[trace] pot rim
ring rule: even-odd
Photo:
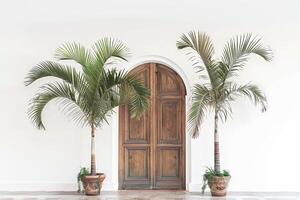
[[[212,176],[212,178],[207,180],[209,181],[207,182],[214,182],[216,180],[228,180],[228,182],[231,178],[231,176]]]
[[[225,178],[231,178],[231,176],[212,176],[212,177]]]

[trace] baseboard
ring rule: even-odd
[[[67,183],[49,182],[16,182],[12,183],[6,182],[0,182],[0,191],[77,191],[77,184],[75,183]],[[102,188],[103,191],[112,191],[116,190],[116,189],[115,185],[111,182],[104,182]]]

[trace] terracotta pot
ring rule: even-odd
[[[102,184],[105,178],[105,174],[103,173],[98,173],[95,175],[88,175],[83,178],[83,186],[85,191],[85,195],[99,195],[102,187]]]
[[[229,176],[220,177],[218,176],[214,176],[212,179],[208,180],[208,184],[210,188],[212,197],[213,196],[226,196],[228,184],[230,180],[231,177]]]

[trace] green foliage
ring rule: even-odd
[[[251,54],[257,55],[267,61],[271,61],[272,57],[272,53],[271,50],[261,44],[261,39],[250,34],[245,34],[232,38],[225,46],[221,59],[214,59],[214,47],[210,38],[207,34],[204,33],[191,31],[187,34],[183,34],[177,42],[177,48],[186,50],[193,67],[195,68],[202,82],[201,84],[197,84],[194,86],[192,99],[192,105],[189,112],[189,126],[190,132],[193,137],[198,137],[204,116],[209,110],[215,110],[217,114],[222,121],[226,121],[231,114],[232,114],[231,103],[241,96],[244,96],[251,100],[255,105],[260,105],[262,111],[266,111],[267,101],[265,96],[259,87],[250,83],[242,85],[237,84],[233,81],[233,77],[237,76],[239,71],[241,71],[245,66]]]
[[[74,67],[62,64],[58,62],[46,61],[42,62],[31,69],[25,80],[25,85],[28,86],[40,79],[48,77],[55,77],[51,81],[40,86],[40,90],[30,101],[28,113],[29,117],[35,126],[39,129],[45,129],[42,118],[42,112],[48,103],[54,101],[60,105],[64,113],[72,118],[75,122],[92,127],[97,127],[101,126],[103,122],[107,122],[107,118],[112,114],[114,108],[120,105],[129,104],[130,110],[133,117],[139,116],[148,106],[149,91],[140,82],[123,70],[118,70],[111,65],[121,65],[120,61],[126,61],[129,54],[128,49],[121,41],[109,38],[103,38],[96,42],[91,49],[87,49],[81,45],[76,43],[66,43],[57,49],[55,56],[59,61],[67,60],[74,61],[81,66],[81,70],[78,70]]]
[[[203,176],[203,178],[202,193],[203,195],[208,184],[208,181],[212,179],[212,178],[216,176],[219,177],[230,176],[230,174],[227,170],[223,170],[222,172],[217,171],[212,168],[207,167],[207,168]]]
[[[89,173],[89,169],[84,167],[81,167],[79,172],[77,176],[77,182],[78,188],[77,192],[80,193],[84,193],[83,180],[84,176],[91,174]]]
[[[246,84],[236,84],[233,79],[244,68],[251,54],[257,55],[267,61],[271,61],[272,57],[272,51],[261,44],[261,39],[250,34],[244,34],[233,38],[226,44],[222,54],[221,59],[214,58],[214,47],[209,36],[204,33],[191,31],[187,34],[183,34],[177,42],[177,49],[185,49],[193,66],[201,79],[201,83],[194,86],[192,98],[192,105],[189,111],[188,125],[190,133],[194,138],[199,136],[201,126],[206,113],[213,110],[215,114],[215,138],[218,138],[218,132],[217,125],[219,117],[224,123],[232,113],[231,103],[237,100],[237,98],[243,96],[252,101],[254,105],[260,105],[262,112],[266,111],[267,105],[267,99],[259,87],[250,83]],[[215,169],[208,168],[203,176],[203,184],[202,191],[204,192],[208,181],[215,176],[229,176],[228,171],[220,172],[220,158],[215,159]],[[215,157],[220,154],[216,152],[220,150],[217,148],[215,150]]]

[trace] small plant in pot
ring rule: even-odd
[[[77,192],[80,193],[84,193],[85,189],[84,191],[84,188],[83,184],[85,176],[89,175],[90,174],[89,169],[85,167],[81,167],[79,172],[77,176],[77,182],[78,188]]]
[[[192,104],[189,113],[189,126],[192,137],[197,138],[200,132],[200,127],[207,111],[213,111],[214,117],[214,169],[208,168],[203,177],[204,183],[203,191],[208,183],[212,196],[225,196],[227,191],[227,186],[231,177],[227,171],[221,171],[220,162],[219,134],[218,129],[219,120],[226,121],[232,112],[231,105],[238,97],[245,96],[249,98],[255,105],[260,105],[262,112],[266,111],[266,107],[267,101],[265,96],[259,88],[259,87],[250,83],[244,84],[238,84],[232,79],[237,76],[238,72],[242,70],[246,64],[251,54],[257,55],[267,61],[271,61],[272,57],[272,51],[261,44],[261,39],[250,34],[244,34],[233,38],[227,42],[222,54],[221,59],[214,59],[214,47],[209,36],[204,33],[191,31],[187,34],[183,34],[177,44],[177,49],[186,49],[193,66],[199,74],[201,83],[195,85],[193,89]]]
[[[91,144],[91,165],[89,174],[86,174],[86,169],[82,171],[80,179],[83,180],[83,186],[86,195],[99,195],[105,175],[96,171],[95,144],[96,129],[100,127],[103,123],[108,122],[108,117],[112,114],[115,107],[126,104],[129,106],[132,117],[137,117],[148,107],[148,103],[149,92],[140,81],[123,70],[117,70],[115,66],[122,63],[119,61],[126,61],[129,52],[126,46],[119,40],[108,38],[103,38],[96,42],[91,49],[85,49],[82,45],[75,43],[66,43],[57,49],[55,56],[57,60],[67,60],[74,61],[81,66],[81,70],[78,70],[73,67],[56,62],[46,61],[40,63],[31,69],[25,80],[25,85],[27,86],[40,79],[48,77],[54,77],[51,82],[46,83],[41,86],[39,91],[32,99],[30,103],[28,114],[34,125],[39,129],[45,129],[42,118],[42,113],[46,105],[50,102],[54,101],[63,108],[64,113],[79,123],[90,128]]]

